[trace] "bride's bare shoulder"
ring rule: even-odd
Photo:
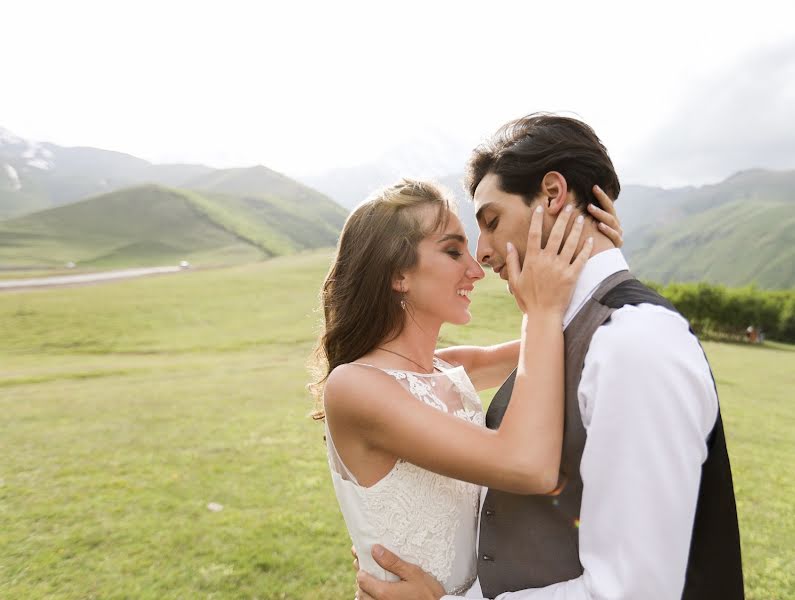
[[[373,396],[388,387],[390,378],[386,378],[380,369],[360,363],[347,363],[335,367],[329,375],[324,388],[324,401],[327,406],[331,403],[337,405],[348,405],[356,402],[364,396]]]

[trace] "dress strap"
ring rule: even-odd
[[[364,366],[381,370],[385,370],[383,368],[372,365],[367,363],[357,362],[352,362],[347,364],[350,364]]]
[[[352,482],[358,486],[359,482],[353,473],[346,466],[339,455],[334,444],[327,421],[325,423],[325,435],[329,462],[333,470],[337,473],[344,479]]]
[[[455,368],[453,365],[445,361],[439,357],[434,354],[433,363],[435,368],[440,371],[449,370]]]
[[[405,372],[423,375],[432,375],[436,373],[421,373],[409,370],[381,367],[361,362],[351,362],[350,364],[369,367],[372,368],[387,372]],[[434,355],[433,363],[434,371],[443,372],[447,368],[452,368],[452,366],[438,358]]]

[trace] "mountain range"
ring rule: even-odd
[[[668,189],[630,184],[622,187],[616,206],[624,230],[625,244],[623,249],[633,271],[640,277],[665,283],[673,281],[704,281],[734,286],[753,284],[770,289],[795,287],[795,170],[781,171],[752,169],[737,173],[718,184]],[[470,248],[474,254],[478,230],[471,202],[463,188],[463,173],[448,175],[438,169],[432,177],[450,190],[457,200],[459,213],[470,241]],[[361,197],[352,203],[349,196],[336,198],[341,204],[352,206],[374,190],[396,180],[395,172],[386,173],[375,165],[365,165],[353,170],[355,176],[352,182]],[[338,183],[338,172],[330,172],[327,179],[313,178],[313,186],[328,192]]]
[[[301,250],[334,245],[348,212],[323,194],[264,166],[236,169],[214,169],[201,165],[156,165],[130,155],[92,148],[65,148],[52,144],[29,142],[0,129],[0,267],[50,267],[72,262],[91,267],[161,264],[187,260],[209,265],[260,259]]]
[[[224,170],[193,164],[155,164],[127,154],[92,148],[70,148],[25,140],[0,127],[0,268],[29,266],[48,267],[74,262],[91,267],[142,265],[188,260],[204,264],[227,264],[334,245],[349,210],[377,188],[394,182],[404,173],[435,179],[451,190],[458,200],[459,212],[474,249],[477,232],[472,206],[463,190],[461,173],[450,175],[464,161],[460,145],[449,140],[429,141],[395,149],[360,167],[335,170],[297,180],[262,166]],[[616,204],[625,234],[625,251],[633,271],[641,277],[658,281],[706,281],[734,286],[754,284],[767,289],[795,287],[795,172],[751,169],[713,185],[669,189],[625,184]]]

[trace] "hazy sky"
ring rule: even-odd
[[[608,147],[624,181],[667,185],[713,181],[745,167],[795,168],[795,11],[793,2],[713,2],[489,2],[435,1],[366,2],[104,1],[0,2],[0,125],[24,137],[70,145],[88,145],[128,152],[155,161],[203,162],[215,166],[241,166],[260,163],[295,176],[368,161],[416,136],[443,135],[468,148],[507,119],[537,110],[570,111],[592,124]]]

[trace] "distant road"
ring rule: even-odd
[[[124,279],[156,274],[173,273],[184,270],[178,266],[168,266],[166,267],[136,268],[75,275],[70,275],[23,279],[0,280],[0,290],[36,287],[89,284],[113,280]]]

